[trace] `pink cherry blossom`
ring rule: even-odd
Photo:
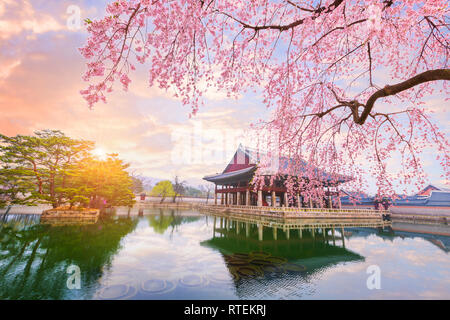
[[[128,89],[136,61],[149,67],[149,85],[171,90],[183,104],[191,106],[193,116],[202,105],[205,90],[219,90],[234,98],[249,90],[262,91],[262,103],[273,110],[273,118],[262,120],[254,125],[255,129],[276,134],[279,138],[277,147],[281,153],[296,160],[283,172],[287,175],[306,160],[306,168],[301,169],[308,178],[299,185],[292,176],[286,182],[291,195],[300,190],[307,197],[322,197],[323,188],[316,188],[323,180],[315,168],[326,170],[336,183],[342,175],[355,177],[351,183],[355,189],[365,190],[368,175],[375,177],[380,196],[393,196],[395,190],[405,190],[412,185],[418,189],[428,181],[420,155],[426,148],[434,148],[443,168],[443,179],[450,179],[449,143],[444,132],[437,127],[424,104],[425,99],[439,93],[449,96],[449,0],[412,1],[372,0],[329,0],[318,2],[302,0],[259,0],[249,1],[225,0],[118,0],[108,4],[105,18],[87,22],[87,29],[90,35],[80,52],[88,62],[84,79],[90,83],[81,93],[91,107],[99,101],[106,101],[106,94],[112,91],[114,82],[121,81],[124,90]],[[266,183],[261,172],[255,182]]]

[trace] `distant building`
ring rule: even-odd
[[[450,191],[450,189],[442,188],[437,187],[431,184],[430,184],[421,191],[416,194],[418,196],[430,196],[431,192],[434,191]]]
[[[365,209],[375,209],[376,206],[375,201],[375,197],[370,197],[366,194],[361,192],[354,192],[342,191],[343,195],[340,199],[342,208]]]
[[[402,198],[393,201],[390,207],[390,211],[393,213],[403,214],[434,215],[439,215],[450,216],[450,190],[445,188],[437,187],[430,184],[415,195]]]
[[[376,201],[374,196],[373,198],[361,193],[355,193],[345,192],[345,196],[341,197],[341,203],[343,208],[373,208],[378,209],[381,205],[387,209],[389,208],[391,213],[406,214],[415,214],[424,215],[428,214],[433,215],[450,215],[450,190],[430,184],[422,190],[416,194],[411,196],[399,196],[399,198],[395,200],[385,198],[381,201]]]

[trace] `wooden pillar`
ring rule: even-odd
[[[240,223],[238,222],[236,222],[236,231],[238,235],[240,232]]]
[[[247,221],[246,223],[246,237],[249,237],[250,229],[250,225]]]
[[[250,191],[248,190],[246,190],[246,201],[245,205],[248,206],[250,205]]]
[[[335,230],[333,226],[332,230],[332,234],[333,246],[335,246]]]
[[[263,206],[262,195],[262,190],[258,190],[258,195],[257,206],[261,207]]]
[[[341,234],[343,245],[344,249],[345,247],[345,240],[344,233],[344,229],[342,226],[341,230]]]
[[[302,207],[302,204],[300,200],[300,195],[301,194],[297,193],[297,207],[300,207],[298,208]]]
[[[258,226],[258,237],[259,241],[262,241],[263,239],[263,226],[264,225],[260,224]]]
[[[325,205],[324,207],[332,208],[331,199],[331,195],[329,186],[327,186],[327,192],[328,194],[326,202],[328,202],[328,206],[327,207],[325,202]]]
[[[340,210],[342,208],[340,195],[339,188],[337,192],[338,192],[338,206]]]
[[[214,197],[214,204],[217,205],[217,185],[216,187]]]
[[[272,207],[275,207],[276,205],[276,193],[277,192],[273,191],[271,193],[271,203]]]
[[[333,208],[332,201],[332,197],[330,193],[329,196],[329,208],[332,209]]]
[[[313,203],[311,197],[309,199],[309,207],[312,208],[313,208]]]
[[[241,193],[239,192],[237,192],[237,205],[241,205]]]
[[[288,199],[288,195],[287,192],[284,192],[284,205],[285,207],[289,207]]]
[[[228,193],[226,192],[221,194],[224,196],[224,201],[225,203],[223,204],[228,205]]]

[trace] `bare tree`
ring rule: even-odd
[[[208,202],[210,195],[211,191],[213,187],[211,184],[203,184],[205,185],[200,185],[199,188],[202,192],[206,194],[206,204],[208,204]]]
[[[177,176],[175,176],[173,184],[174,193],[173,196],[173,200],[172,200],[175,204],[177,196],[181,198],[185,190],[186,181],[180,181],[180,178]]]

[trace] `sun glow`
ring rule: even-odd
[[[93,156],[94,156],[100,159],[101,160],[102,160],[106,159],[107,155],[106,151],[100,147],[95,148],[92,152]]]

